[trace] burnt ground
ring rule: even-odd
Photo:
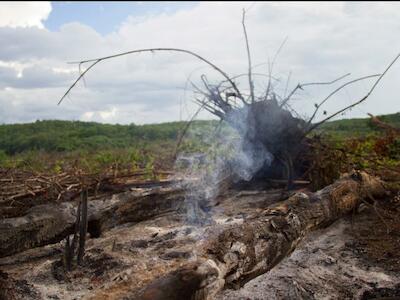
[[[373,207],[362,205],[357,214],[339,220],[325,229],[316,231],[309,235],[297,248],[290,257],[286,258],[275,268],[269,272],[251,281],[239,290],[226,290],[220,294],[218,300],[232,300],[291,299],[372,299],[391,300],[400,299],[400,202],[398,196],[382,202],[377,207],[379,216]]]
[[[400,199],[399,195],[389,200],[383,201],[378,204],[376,208],[378,213],[371,207],[367,208],[365,213],[355,215],[353,219],[353,227],[346,231],[355,239],[346,245],[361,257],[372,265],[381,267],[392,272],[400,272]]]
[[[163,269],[173,269],[191,259],[196,254],[196,242],[203,237],[206,228],[186,224],[179,215],[173,213],[137,223],[128,223],[103,233],[100,237],[88,239],[84,265],[69,273],[64,272],[60,259],[63,243],[32,249],[16,255],[0,259],[0,299],[134,299],[128,295],[138,283],[147,281],[152,273],[156,273]],[[379,216],[372,206],[362,205],[356,214],[339,220],[327,228],[313,232],[307,236],[294,252],[271,271],[254,279],[238,290],[227,290],[218,295],[218,299],[232,300],[237,299],[356,299],[400,299],[400,208],[399,197],[392,197],[391,200],[381,201],[378,208]],[[278,199],[280,192],[252,191],[240,191],[223,196],[213,212],[214,222],[221,223],[243,222],[245,214],[255,213]]]

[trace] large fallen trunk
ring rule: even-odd
[[[278,205],[269,207],[262,214],[258,214],[248,217],[243,224],[235,224],[224,227],[211,228],[205,238],[196,245],[196,259],[187,263],[171,272],[149,280],[147,285],[140,290],[131,292],[129,299],[213,299],[217,292],[226,287],[239,287],[255,277],[267,272],[292,252],[305,235],[312,230],[326,226],[357,208],[361,200],[368,197],[381,197],[385,195],[385,190],[380,180],[363,173],[353,173],[342,178],[333,184],[315,193],[298,193]]]
[[[0,257],[8,256],[29,249],[59,242],[67,236],[73,233],[76,219],[76,203],[68,202],[62,203],[39,205],[28,210],[24,216],[13,218],[7,218],[0,220]],[[180,207],[184,200],[181,188],[174,188],[155,188],[148,191],[140,192],[131,191],[115,195],[111,199],[95,200],[89,202],[88,209],[88,231],[93,237],[98,237],[103,230],[111,228],[117,225],[132,222],[139,222],[175,210]]]

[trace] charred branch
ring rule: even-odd
[[[82,217],[80,221],[81,221],[79,227],[79,245],[77,257],[77,261],[78,265],[81,265],[83,260],[85,249],[85,245],[87,232],[88,222],[88,195],[87,190],[84,190],[81,195],[81,205],[80,205]]]

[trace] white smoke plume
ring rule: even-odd
[[[229,177],[233,182],[241,180],[250,181],[257,172],[265,165],[270,165],[273,159],[272,155],[261,143],[257,144],[251,143],[244,138],[248,129],[243,112],[239,113],[236,112],[229,115],[229,124],[235,124],[238,132],[234,132],[228,128],[219,132],[219,134],[215,134],[208,132],[201,134],[201,129],[194,127],[188,134],[194,138],[201,138],[206,139],[206,143],[210,145],[207,153],[181,154],[176,161],[177,168],[183,169],[183,181],[182,186],[186,191],[185,198],[185,202],[187,214],[187,221],[190,223],[202,224],[210,222],[211,216],[208,208],[219,194],[219,184]]]

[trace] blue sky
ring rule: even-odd
[[[150,1],[146,2],[134,1],[83,1],[81,2],[52,2],[52,10],[49,16],[44,23],[45,27],[52,31],[56,31],[66,23],[77,22],[87,25],[93,28],[101,34],[107,34],[117,30],[121,23],[126,20],[129,16],[134,17],[148,15],[156,15],[162,13],[172,13],[179,9],[192,8],[196,2],[180,2],[158,1],[159,2]]]
[[[57,106],[58,101],[79,74],[79,67],[65,62],[98,57],[135,49],[158,47],[171,47],[192,50],[216,64],[230,76],[246,73],[248,68],[241,21],[243,8],[249,8],[246,20],[253,64],[258,75],[254,78],[257,91],[262,94],[267,86],[268,60],[272,58],[284,39],[288,38],[274,65],[274,91],[282,96],[300,83],[329,81],[350,72],[349,80],[383,71],[388,64],[400,51],[400,7],[399,3],[377,2],[309,2],[305,3],[289,2],[57,2],[32,2],[0,2],[0,123],[20,123],[46,119],[59,119],[93,121],[108,123],[155,123],[188,119],[198,109],[188,77],[198,86],[202,85],[201,77],[204,73],[211,82],[218,83],[221,79],[215,71],[189,55],[168,52],[125,56],[97,64],[61,105]],[[400,61],[389,72],[365,103],[346,113],[345,117],[366,117],[368,112],[378,114],[400,112],[399,90]],[[314,105],[333,91],[337,86],[310,86],[293,97],[291,104],[301,115],[307,117],[313,113]],[[330,99],[320,111],[333,112],[361,98],[373,83],[367,80],[348,87]],[[248,82],[244,76],[236,82],[245,93],[248,89]],[[211,118],[205,111],[198,118]]]

